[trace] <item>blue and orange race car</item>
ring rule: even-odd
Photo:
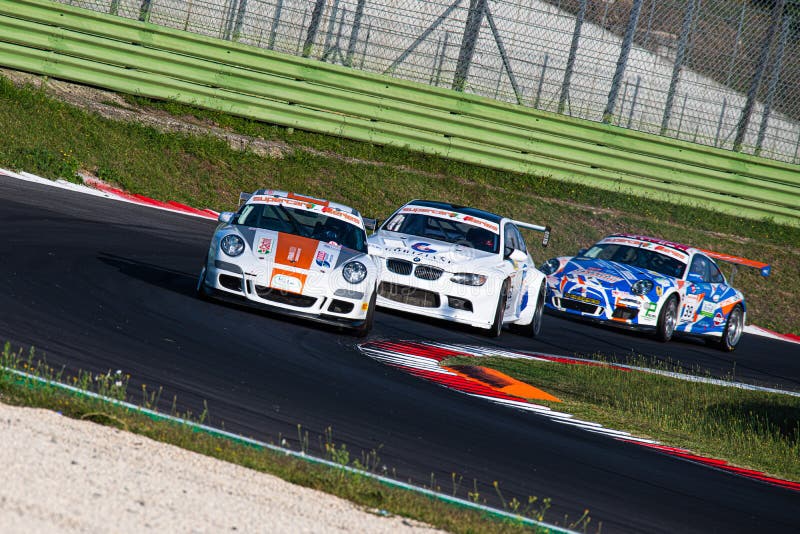
[[[552,311],[633,329],[654,331],[660,341],[669,341],[675,333],[704,337],[724,351],[733,351],[741,338],[746,318],[745,296],[726,279],[715,261],[723,261],[738,266],[757,268],[764,277],[769,275],[771,267],[767,264],[649,237],[626,234],[615,234],[607,237],[573,257],[562,257],[549,259],[540,268],[547,276],[546,308]]]

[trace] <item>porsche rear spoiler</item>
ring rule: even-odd
[[[543,232],[542,245],[543,247],[547,247],[550,239],[551,228],[549,225],[545,226],[537,225],[520,221],[511,220],[511,222],[515,225],[519,227],[540,232]]]
[[[250,199],[253,195],[251,193],[241,192],[239,198],[239,202],[238,206],[240,207],[245,203],[250,200]]]
[[[702,249],[699,249],[706,255],[718,261],[722,261],[734,265],[734,272],[739,265],[759,270],[761,276],[768,277],[771,272],[771,266],[768,264],[744,258]]]

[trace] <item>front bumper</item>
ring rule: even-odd
[[[256,276],[246,274],[235,264],[220,261],[216,261],[207,266],[204,288],[207,295],[213,298],[291,316],[337,326],[358,327],[366,322],[368,305],[371,293],[364,290],[370,286],[365,282],[355,289],[328,287],[324,284],[302,294],[276,290],[261,286],[256,283]]]
[[[381,273],[378,289],[377,304],[383,307],[424,316],[466,324],[474,327],[488,329],[493,322],[499,293],[499,285],[491,276],[483,286],[470,286],[450,281],[452,274],[444,271],[434,280],[420,278],[412,274],[400,274],[392,272],[383,267]]]
[[[657,303],[628,294],[614,297],[606,294],[614,291],[586,290],[584,295],[576,292],[563,292],[549,286],[544,308],[551,312],[556,312],[592,322],[609,324],[622,328],[634,330],[654,330],[657,324],[658,310]]]

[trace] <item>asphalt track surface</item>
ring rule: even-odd
[[[271,443],[285,439],[297,449],[298,424],[308,433],[312,452],[319,448],[320,436],[330,427],[336,444],[345,443],[354,456],[377,449],[381,464],[400,479],[430,486],[432,476],[444,493],[452,493],[452,472],[461,477],[458,495],[465,497],[476,479],[479,493],[492,506],[499,503],[491,482],[498,481],[504,498],[536,496],[553,500],[545,520],[562,524],[565,513],[572,521],[589,509],[592,533],[602,522],[602,532],[800,532],[800,494],[696,464],[453,392],[383,365],[357,352],[356,339],[332,329],[234,306],[199,301],[194,295],[196,277],[215,222],[0,177],[0,340],[26,349],[32,346],[53,366],[99,373],[120,369],[132,375],[130,392],[162,387],[163,410],[177,397],[179,409],[200,413],[206,401],[212,425]],[[799,346],[746,334],[735,354],[724,354],[691,340],[661,344],[644,336],[546,316],[540,341],[506,333],[492,341],[469,330],[379,311],[370,339],[394,339],[475,344],[564,355],[602,355],[620,360],[637,353],[668,360],[751,383],[800,391],[800,353]]]

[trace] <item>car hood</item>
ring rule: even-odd
[[[376,256],[398,258],[413,261],[423,261],[429,264],[433,264],[450,271],[457,265],[462,270],[467,266],[481,266],[496,262],[497,254],[483,251],[470,247],[428,238],[393,232],[380,231],[368,238],[370,246],[370,253]]]
[[[621,289],[626,289],[638,280],[647,279],[661,283],[666,282],[669,278],[658,273],[631,265],[597,259],[571,258],[560,272],[554,275],[559,278],[580,279],[603,286]]]
[[[217,231],[220,237],[233,231],[239,234],[244,240],[247,246],[244,253],[257,262],[271,264],[299,269],[324,272],[331,269],[336,269],[349,260],[361,257],[367,257],[364,253],[331,243],[321,241],[314,239],[281,232],[237,225],[228,225]]]

